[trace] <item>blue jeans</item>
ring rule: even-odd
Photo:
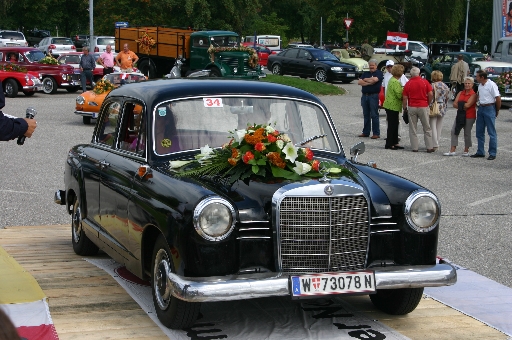
[[[86,81],[89,80],[92,89],[93,79],[93,74],[92,70],[83,70],[80,77],[81,79],[81,83],[83,92],[87,91],[86,90]]]
[[[379,93],[371,94],[370,95],[362,94],[361,100],[361,104],[363,111],[364,120],[364,124],[362,134],[369,136],[371,131],[373,131],[373,135],[380,136],[379,117],[378,111]]]
[[[497,135],[495,125],[496,115],[495,106],[491,105],[492,106],[480,106],[478,109],[476,123],[476,136],[478,144],[477,154],[485,155],[484,144],[485,146],[485,130],[487,127],[487,132],[489,135],[489,147],[488,152],[490,156],[496,156],[497,150]]]

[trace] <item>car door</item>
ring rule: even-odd
[[[502,61],[502,53],[504,45],[504,41],[498,41],[498,42],[495,49],[494,53],[492,56],[493,60],[500,61]]]
[[[128,211],[128,205],[132,192],[133,181],[141,166],[145,165],[145,140],[140,136],[141,126],[143,126],[143,105],[131,99],[115,101],[120,106],[120,118],[117,139],[113,146],[113,152],[109,155],[107,164],[103,169],[101,176],[100,192],[101,222],[106,234],[99,237],[116,245],[116,250],[121,256],[129,261],[140,256],[135,254],[130,246],[130,229]],[[136,246],[135,251],[140,248]]]
[[[314,76],[314,68],[313,57],[309,51],[305,49],[300,49],[297,56],[295,66],[296,64],[295,73],[296,75],[303,76],[307,76],[309,77]]]
[[[284,74],[294,74],[294,70],[295,66],[294,63],[296,62],[298,51],[300,49],[294,48],[292,48],[285,52],[281,58],[280,57],[282,68],[283,75]]]
[[[451,82],[450,81],[450,78],[451,68],[453,64],[455,55],[453,54],[445,54],[441,59],[439,63],[437,63],[433,66],[433,70],[438,70],[442,72],[443,74],[443,81],[447,83]]]

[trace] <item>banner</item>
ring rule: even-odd
[[[503,0],[502,5],[502,35],[500,36],[505,37],[512,36],[512,1],[510,0]]]
[[[408,34],[400,32],[389,32],[388,30],[387,34],[386,45],[393,45],[406,46],[408,35]]]

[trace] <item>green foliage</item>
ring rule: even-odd
[[[299,78],[293,77],[274,75],[268,75],[264,78],[259,80],[262,81],[281,84],[290,86],[298,88],[311,93],[315,95],[341,95],[345,93],[343,89],[337,86],[330,84],[317,82]]]

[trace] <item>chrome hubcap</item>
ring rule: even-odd
[[[324,82],[326,79],[326,75],[325,71],[318,71],[316,75],[316,77],[317,81],[322,82]]]
[[[171,296],[170,281],[168,275],[170,268],[169,259],[167,253],[164,249],[160,249],[157,254],[155,260],[154,271],[153,276],[154,274],[154,290],[157,303],[160,309],[165,310],[169,305]]]
[[[72,234],[75,243],[79,243],[82,230],[81,210],[78,203],[79,202],[75,203],[75,207],[74,212],[72,216]]]

